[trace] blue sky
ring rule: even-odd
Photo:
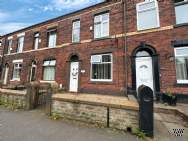
[[[0,0],[0,35],[6,34],[31,25],[59,16],[87,7],[94,4],[101,2],[105,0]]]

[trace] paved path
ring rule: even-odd
[[[81,125],[77,123],[73,123],[69,121],[55,121],[48,119],[45,115],[38,111],[18,111],[16,112],[10,111],[0,108],[0,141],[137,141],[138,139],[134,136],[130,134],[126,133],[121,133],[106,129],[102,129],[84,125]]]

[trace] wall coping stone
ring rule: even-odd
[[[22,91],[16,90],[2,89],[0,89],[0,96],[2,94],[13,95],[22,96],[26,95],[26,90]]]
[[[103,106],[111,108],[118,108],[122,109],[133,110],[138,111],[139,110],[139,106],[137,102],[131,101],[126,98],[127,97],[113,96],[100,95],[94,94],[77,94],[68,93],[64,94],[56,94],[52,96],[52,100],[63,101],[75,103],[90,104],[90,105]]]

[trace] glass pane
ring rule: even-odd
[[[74,29],[73,32],[73,42],[79,42],[80,40],[80,29]]]
[[[51,60],[49,65],[51,66],[55,66],[56,64],[56,60]]]
[[[52,48],[56,46],[56,32],[52,32],[51,34],[50,32],[49,39],[48,47]]]
[[[39,42],[39,38],[37,38],[39,37],[35,38],[34,45],[34,49],[38,49]]]
[[[55,67],[44,67],[43,80],[50,81],[54,80],[55,78]]]
[[[177,48],[176,51],[176,56],[188,56],[188,48]]]
[[[108,21],[109,19],[109,13],[105,13],[107,14],[103,14],[102,17],[102,21],[105,22],[103,21]]]
[[[135,55],[138,57],[146,56],[150,56],[150,54],[146,51],[140,51]]]
[[[96,23],[101,22],[101,15],[97,16],[95,16],[94,22]]]
[[[103,55],[102,58],[102,62],[111,62],[111,55]]]
[[[137,18],[138,22],[138,28],[142,30],[144,29],[148,29],[158,27],[158,23],[157,19],[158,21],[157,14],[157,10],[155,9],[151,10],[148,10],[144,12],[139,12],[138,15],[138,20]]]
[[[43,66],[48,66],[50,63],[50,61],[44,61]]]
[[[175,7],[176,17],[176,22],[177,24],[188,23],[188,4],[183,4],[185,5],[180,5]]]
[[[102,32],[102,37],[109,36],[109,22],[105,22],[103,23]]]
[[[188,80],[188,57],[184,58],[185,57],[180,57],[176,58],[176,72],[177,80]]]
[[[101,24],[95,24],[94,32],[95,38],[100,38],[101,36]]]
[[[104,80],[109,79],[111,79],[111,63],[107,63],[109,64],[92,64],[92,79],[97,79],[102,80],[106,79]]]
[[[145,10],[148,9],[155,8],[155,1],[151,2],[148,2],[144,4],[139,5],[139,11]]]
[[[100,63],[101,61],[101,55],[92,55],[91,58],[91,62],[94,63]]]

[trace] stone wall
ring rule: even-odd
[[[133,128],[139,127],[138,126],[138,110],[134,110],[123,108],[114,108],[110,106],[105,106],[93,103],[72,102],[68,101],[58,100],[53,100],[52,107],[52,113],[58,114],[59,115],[65,118],[82,121],[84,122],[97,124],[103,126],[109,126],[110,128],[114,128],[122,130],[127,130],[128,127]]]
[[[4,90],[0,89],[0,105],[3,105],[11,108],[18,109],[25,109],[26,105],[26,92],[24,91],[7,90]]]

